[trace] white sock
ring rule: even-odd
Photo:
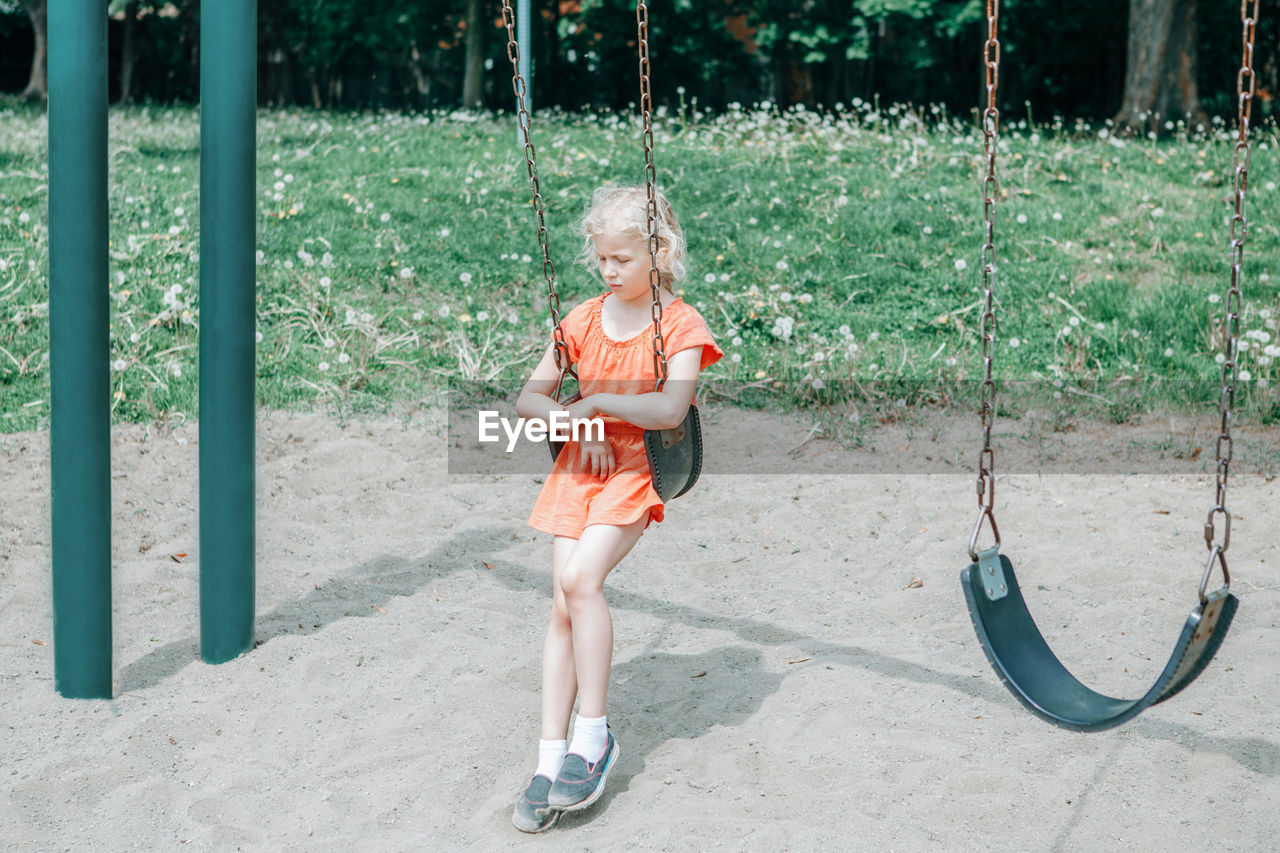
[[[582,756],[590,763],[597,760],[603,751],[607,740],[607,724],[605,715],[595,718],[589,718],[578,715],[574,725],[573,738],[568,751]]]
[[[567,740],[551,740],[539,739],[539,759],[534,775],[542,775],[554,781],[560,769],[567,752]]]

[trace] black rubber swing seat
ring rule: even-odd
[[[1239,601],[1224,588],[1209,595],[1188,616],[1170,658],[1154,685],[1139,699],[1118,699],[1096,692],[1077,680],[1053,654],[1029,613],[1008,558],[991,550],[961,572],[961,579],[974,628],[991,665],[1014,696],[1039,717],[1062,728],[1084,732],[1102,731],[1122,724],[1149,707],[1172,697],[1194,681],[1212,660],[1227,633]]]

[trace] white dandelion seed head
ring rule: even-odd
[[[329,362],[325,361],[321,361],[318,365],[319,371],[324,372],[329,370],[330,366]]]
[[[958,271],[964,271],[967,267],[967,262],[962,258],[958,258],[954,263],[954,268]]]

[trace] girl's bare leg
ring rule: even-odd
[[[556,602],[563,602],[571,635],[570,645],[576,676],[579,714],[584,717],[604,717],[613,645],[613,625],[603,593],[603,583],[609,573],[633,547],[645,529],[647,518],[643,517],[628,525],[588,525],[556,576]],[[562,703],[556,708],[563,713],[563,722],[558,718],[555,737],[564,737],[572,704],[571,698],[566,708]],[[548,728],[544,717],[543,737],[547,737]],[[544,675],[544,715],[547,702]],[[553,615],[553,628],[557,623],[557,617]]]
[[[577,683],[570,619],[559,579],[579,540],[558,536],[553,541],[553,607],[550,623],[544,643],[541,709],[542,713],[541,738],[545,740],[564,740],[567,736],[570,717],[577,693]]]

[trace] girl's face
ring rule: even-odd
[[[652,299],[649,278],[651,262],[647,239],[627,237],[617,232],[606,231],[593,235],[592,239],[594,244],[598,269],[610,291],[623,302],[648,301]],[[662,259],[660,249],[659,264]]]

